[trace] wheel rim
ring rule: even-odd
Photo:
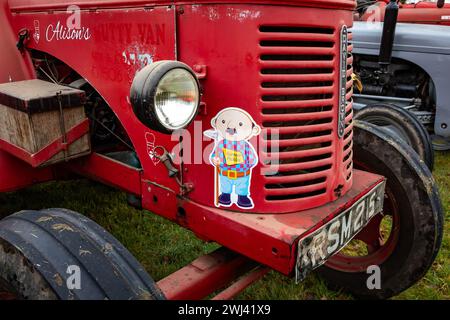
[[[383,211],[375,216],[365,228],[345,247],[338,253],[333,256],[327,261],[326,266],[333,269],[343,272],[366,272],[369,266],[380,265],[388,259],[394,251],[398,243],[400,227],[400,221],[399,206],[395,199],[393,191],[387,183],[385,193]],[[389,234],[386,234],[386,225],[382,223],[386,218],[391,220]],[[355,163],[356,166],[367,171],[373,171],[359,163]],[[362,250],[362,246],[366,246],[366,250]],[[358,252],[354,252],[356,248]]]

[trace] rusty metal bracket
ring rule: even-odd
[[[172,160],[170,153],[162,146],[155,146],[155,150],[159,149],[162,150],[162,154],[160,155],[156,153],[155,156],[159,158],[164,165],[168,171],[169,177],[175,179],[178,184],[180,188],[180,194],[183,196],[187,194],[192,191],[194,187],[192,183],[185,183],[183,179],[183,162],[180,166],[180,169],[176,168]]]

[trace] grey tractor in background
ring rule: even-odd
[[[379,56],[383,27],[383,23],[361,22],[355,22],[352,30],[353,36],[354,72],[356,76],[354,91],[354,107],[356,114],[356,118],[381,125],[392,132],[405,138],[410,145],[417,147],[417,143],[427,144],[427,138],[430,147],[415,148],[432,169],[433,151],[426,130],[432,135],[434,150],[450,150],[450,26],[443,26],[397,23],[392,54],[392,61],[384,71],[379,64]],[[415,126],[415,133],[409,130]]]

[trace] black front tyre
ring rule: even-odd
[[[363,122],[355,121],[354,138],[354,159],[356,168],[383,175],[387,180],[383,212],[376,216],[355,238],[359,241],[357,247],[350,247],[356,252],[348,252],[348,247],[332,257],[318,272],[334,288],[341,288],[359,298],[374,299],[386,299],[396,295],[410,287],[423,277],[431,266],[441,245],[443,229],[443,210],[436,185],[430,172],[413,150],[400,139],[396,139],[374,125]],[[381,289],[369,289],[367,282],[369,275],[366,269],[374,265],[380,267]],[[386,217],[390,218],[390,234],[383,239],[383,222]]]
[[[94,300],[165,299],[155,283],[126,248],[104,229],[91,220],[75,212],[63,209],[50,209],[38,211],[23,211],[7,217],[0,222],[0,299],[61,300]]]

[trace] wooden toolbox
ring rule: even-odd
[[[89,122],[84,112],[85,96],[84,91],[36,79],[23,81],[0,84],[0,148],[8,152],[35,167],[46,166],[79,157],[90,153]]]

